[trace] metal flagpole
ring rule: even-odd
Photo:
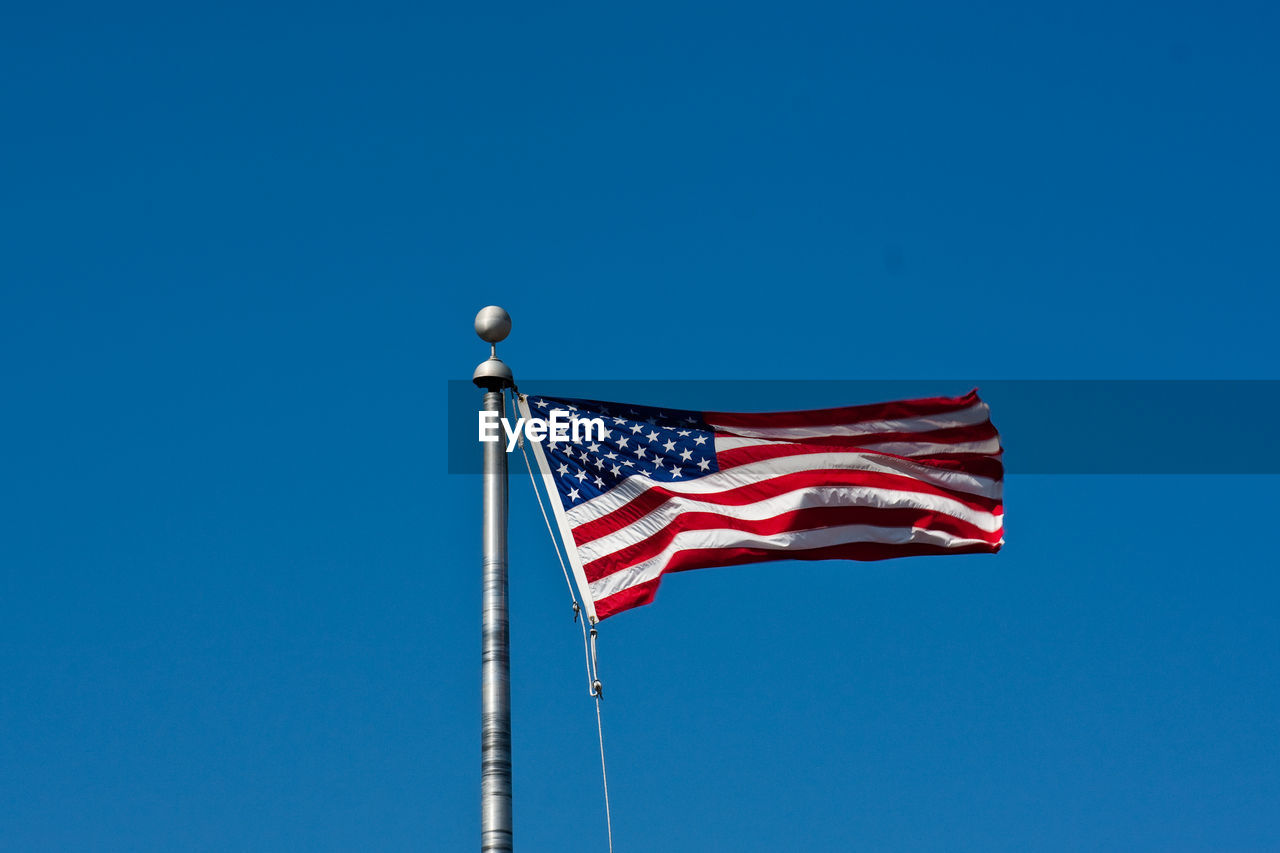
[[[513,851],[512,815],[507,553],[507,462],[504,441],[484,442],[482,566],[483,582],[482,629],[481,823],[481,851]],[[484,389],[483,410],[496,412],[500,419],[504,414],[503,390],[512,386],[512,371],[496,356],[496,344],[506,338],[512,325],[508,312],[497,306],[486,306],[475,316],[475,332],[491,346],[491,357],[476,368],[472,382]]]

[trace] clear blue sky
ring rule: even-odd
[[[479,482],[445,472],[445,380],[466,378],[485,352],[469,327],[478,307],[499,302],[516,318],[505,356],[520,376],[559,379],[1276,378],[1279,17],[1276,4],[486,4],[91,4],[50,2],[10,9],[0,35],[0,367],[5,455],[0,493],[0,848],[16,850],[472,850],[478,846]],[[617,850],[1280,850],[1280,684],[1274,476],[1011,476],[1007,482],[1008,546],[999,556],[876,563],[775,564],[673,577],[655,605],[603,623],[602,656]],[[594,724],[564,590],[525,482],[514,481],[512,509],[516,832],[521,851],[604,849]],[[1213,435],[1187,435],[1188,453],[1212,452]],[[816,602],[796,590],[819,579],[830,593]],[[1096,411],[1080,429],[1107,431],[1108,411]]]

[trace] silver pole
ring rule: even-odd
[[[481,796],[481,849],[484,853],[513,850],[511,733],[510,710],[507,549],[508,478],[504,441],[483,443],[483,513],[482,558],[483,592],[482,619]],[[475,322],[476,334],[492,345],[490,358],[477,367],[472,381],[485,390],[482,409],[504,415],[503,391],[512,385],[512,373],[496,356],[496,343],[504,339],[511,328],[510,316],[502,309],[491,305],[478,312]]]

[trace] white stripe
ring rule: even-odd
[[[740,465],[686,482],[679,481],[658,483],[643,475],[632,475],[610,490],[566,511],[567,520],[574,527],[602,517],[618,509],[656,485],[683,496],[717,493],[786,474],[819,470],[850,470],[896,474],[942,488],[995,499],[1002,497],[1002,482],[990,478],[930,466],[872,452],[840,451],[828,453],[804,453]],[[720,438],[715,449],[720,450]]]
[[[677,552],[689,549],[710,549],[753,547],[774,550],[804,550],[860,542],[891,544],[934,544],[951,548],[974,544],[985,544],[981,540],[961,538],[939,531],[900,527],[889,528],[866,525],[848,525],[803,531],[794,531],[769,535],[759,535],[737,530],[703,530],[682,532],[659,554],[648,560],[590,583],[591,596],[597,601],[633,586],[659,577]]]
[[[947,443],[889,442],[872,444],[873,451],[911,457],[930,456],[951,453],[967,453],[993,455],[1000,453],[1002,449],[998,437],[985,440],[968,442]]]
[[[886,509],[903,508],[916,509],[939,513],[971,524],[988,533],[999,531],[1003,524],[1003,515],[973,509],[953,499],[929,494],[864,486],[803,487],[784,494],[742,506],[731,506],[683,498],[666,502],[630,525],[577,547],[584,564],[645,540],[664,529],[684,512],[709,512],[721,517],[747,521],[756,521],[773,518],[788,512],[811,507],[870,507]]]
[[[977,453],[993,455],[1002,451],[998,437],[984,440],[952,443],[930,442],[861,440],[856,446],[863,448],[868,452],[883,453],[909,457],[928,456],[950,453]],[[756,446],[775,446],[798,442],[787,442],[776,439],[749,438],[729,436],[717,436],[714,441],[717,451]]]
[[[954,427],[975,425],[989,421],[989,407],[982,401],[963,408],[934,415],[882,420],[875,420],[827,425],[788,427],[759,427],[727,426],[708,421],[716,430],[740,436],[786,440],[833,436],[851,436],[875,433],[921,432]]]

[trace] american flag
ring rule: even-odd
[[[566,417],[603,419],[605,437],[575,442],[532,442],[589,618],[594,621],[652,601],[665,573],[783,559],[839,559],[872,560],[914,555],[997,552],[1003,543],[1001,440],[975,390],[962,397],[941,397],[818,410],[768,413],[699,412],[587,400],[520,397],[522,416],[549,419],[557,409]]]

